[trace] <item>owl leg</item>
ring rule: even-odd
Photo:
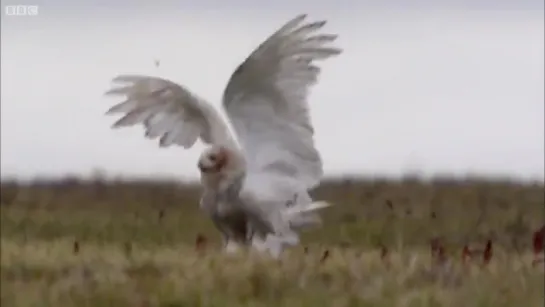
[[[227,239],[227,241],[224,248],[224,251],[229,254],[237,253],[239,252],[241,248],[241,244],[234,240]]]

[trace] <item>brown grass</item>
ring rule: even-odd
[[[324,227],[304,234],[303,246],[290,250],[279,262],[249,254],[228,257],[219,253],[219,236],[209,221],[198,210],[199,189],[196,185],[166,182],[83,180],[71,178],[58,181],[37,181],[30,184],[3,181],[1,188],[1,306],[314,306],[542,306],[544,298],[543,262],[536,262],[538,242],[535,235],[544,224],[545,207],[543,183],[519,183],[502,180],[469,179],[457,180],[447,178],[424,181],[413,178],[398,180],[330,180],[313,192],[315,198],[329,200],[336,205],[324,212]]]

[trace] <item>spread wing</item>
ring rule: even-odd
[[[325,21],[302,23],[307,15],[299,15],[284,25],[261,44],[233,73],[224,92],[223,105],[237,135],[237,139],[245,152],[249,170],[256,172],[265,172],[295,178],[307,188],[311,188],[318,183],[322,174],[322,164],[320,156],[314,145],[313,132],[307,101],[307,94],[311,86],[316,83],[320,70],[314,62],[340,54],[341,50],[327,45],[336,39],[336,35],[316,33],[325,25]]]
[[[125,97],[126,99],[110,108],[106,114],[123,114],[121,118],[113,124],[113,128],[132,126],[142,124],[145,128],[145,136],[151,139],[159,139],[160,146],[165,147],[172,145],[179,145],[187,149],[193,146],[198,139],[207,144],[218,144],[231,146],[235,144],[226,124],[216,109],[209,103],[193,94],[182,86],[170,81],[161,78],[138,75],[121,75],[112,80],[119,85],[107,91],[106,95],[120,95]]]

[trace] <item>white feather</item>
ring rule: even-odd
[[[330,204],[324,201],[318,201],[305,205],[301,204],[290,207],[284,210],[283,209],[283,214],[289,219],[292,217],[297,216],[304,213],[313,211],[325,208],[330,206]]]
[[[238,145],[217,110],[210,104],[176,83],[157,77],[134,75],[122,75],[112,80],[120,85],[110,90],[106,94],[125,96],[125,100],[109,109],[107,114],[120,114],[124,115],[112,126],[116,128],[142,124],[146,131],[146,137],[159,140],[160,146],[178,145],[190,149],[198,139],[207,144],[228,146],[233,154],[246,160],[237,172],[245,175],[241,188],[236,195],[227,194],[222,202],[212,199],[201,203],[209,214],[213,215],[225,209],[242,211],[247,216],[250,226],[256,233],[249,241],[256,249],[267,249],[274,255],[279,255],[283,245],[294,245],[300,241],[294,229],[321,221],[315,212],[330,205],[323,202],[313,202],[307,191],[317,185],[322,175],[322,162],[313,140],[314,130],[310,118],[307,96],[311,86],[317,82],[320,71],[315,62],[340,54],[342,49],[329,46],[338,36],[317,32],[325,25],[325,21],[302,23],[307,15],[299,15],[288,22],[264,41],[233,73],[223,94],[223,106],[237,136]],[[208,191],[210,195],[222,196],[224,186],[235,184],[224,178],[217,191]],[[237,249],[223,229],[222,233],[226,236],[226,248],[230,251]]]
[[[306,100],[308,90],[317,80],[319,70],[312,62],[339,54],[342,50],[324,45],[335,40],[335,35],[320,35],[310,36],[325,25],[325,21],[311,23],[300,25],[306,16],[300,15],[290,21],[267,39],[240,65],[231,77],[224,93],[223,105],[246,155],[248,167],[257,172],[273,172],[296,178],[310,188],[314,187],[319,181],[323,171],[321,158],[314,145],[313,137],[314,131],[310,119],[308,104]]]
[[[234,147],[235,143],[225,123],[216,109],[207,102],[193,94],[183,87],[170,81],[157,77],[133,75],[122,75],[112,79],[116,83],[126,83],[122,86],[116,87],[108,91],[105,95],[121,95],[126,96],[126,100],[113,106],[106,113],[111,114],[125,113],[123,117],[113,124],[113,128],[132,126],[142,123],[146,130],[146,136],[153,139],[159,138],[161,146],[179,145],[188,148],[192,147],[199,137],[205,144],[224,144]]]

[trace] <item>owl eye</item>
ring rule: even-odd
[[[210,155],[209,157],[210,161],[215,162],[217,158],[216,155]]]

